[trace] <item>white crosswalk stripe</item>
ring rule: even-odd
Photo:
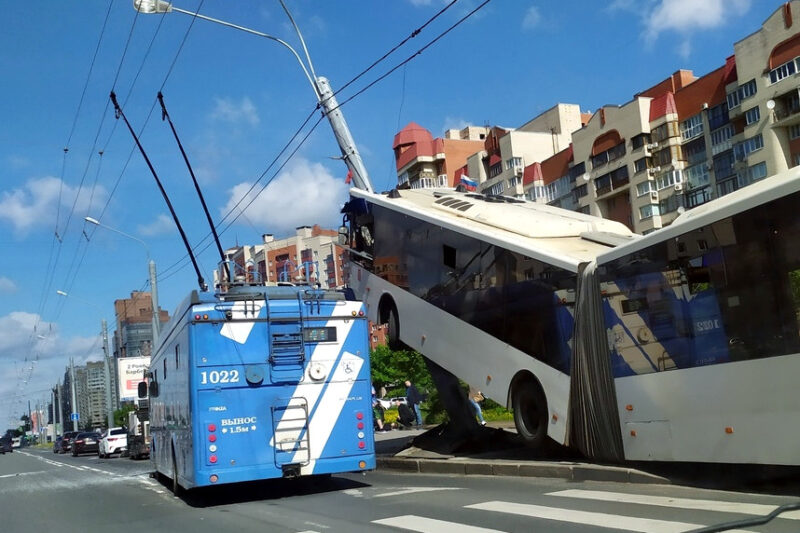
[[[505,533],[499,530],[483,528],[469,525],[412,515],[402,515],[373,521],[372,523],[382,525],[393,527],[409,531],[413,531],[423,533]]]
[[[682,509],[701,510],[735,513],[750,515],[766,515],[778,507],[773,505],[723,501],[717,500],[694,499],[643,495],[612,492],[572,489],[548,493],[545,495],[571,498],[620,503],[629,503]],[[800,511],[782,513],[778,518],[800,520]]]
[[[578,510],[499,501],[492,501],[464,506],[467,508],[513,514],[563,522],[646,533],[677,533],[689,531],[703,527],[704,525],[689,523],[642,518],[604,513],[582,511]],[[744,530],[730,530],[735,533],[744,533]]]

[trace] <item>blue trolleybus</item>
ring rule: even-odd
[[[211,485],[264,479],[371,470],[375,465],[369,372],[369,353],[367,321],[361,302],[348,299],[342,291],[313,289],[302,286],[235,286],[223,294],[193,291],[180,305],[161,336],[150,366],[148,391],[151,405],[152,458],[156,471],[172,480],[173,491]]]

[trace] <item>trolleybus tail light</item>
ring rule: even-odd
[[[362,460],[363,461],[359,461],[358,466],[362,469],[366,468],[366,462]]]
[[[359,316],[364,316],[364,311],[362,310],[361,309],[358,313]]]
[[[355,317],[357,315],[356,311],[352,311],[351,314],[351,316]]]
[[[360,449],[364,449],[366,444],[365,443],[364,441],[360,441],[358,444],[358,446]]]
[[[212,474],[209,479],[211,483],[215,483],[218,481],[218,477],[216,474]]]
[[[209,432],[213,432],[216,431],[216,425],[212,423],[208,425],[208,430]]]
[[[214,442],[218,439],[217,438],[216,434],[210,434],[208,438],[209,442]]]
[[[356,412],[356,417],[358,420],[362,420],[364,415],[363,414],[363,413],[359,411],[360,412]]]
[[[209,457],[209,462],[212,463],[216,463],[217,461],[217,456],[213,454]]]
[[[362,422],[358,422],[357,425],[357,429],[361,430],[364,429],[364,423]]]

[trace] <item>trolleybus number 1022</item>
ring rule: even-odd
[[[220,371],[210,371],[208,372],[204,371],[200,372],[201,376],[200,384],[234,383],[239,382],[239,370],[222,370]]]

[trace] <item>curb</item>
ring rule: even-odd
[[[438,474],[479,475],[558,478],[574,481],[598,481],[645,484],[671,484],[670,479],[630,468],[610,466],[572,463],[537,463],[496,460],[490,462],[468,459],[431,459],[384,457],[377,457],[376,468],[411,473]]]

